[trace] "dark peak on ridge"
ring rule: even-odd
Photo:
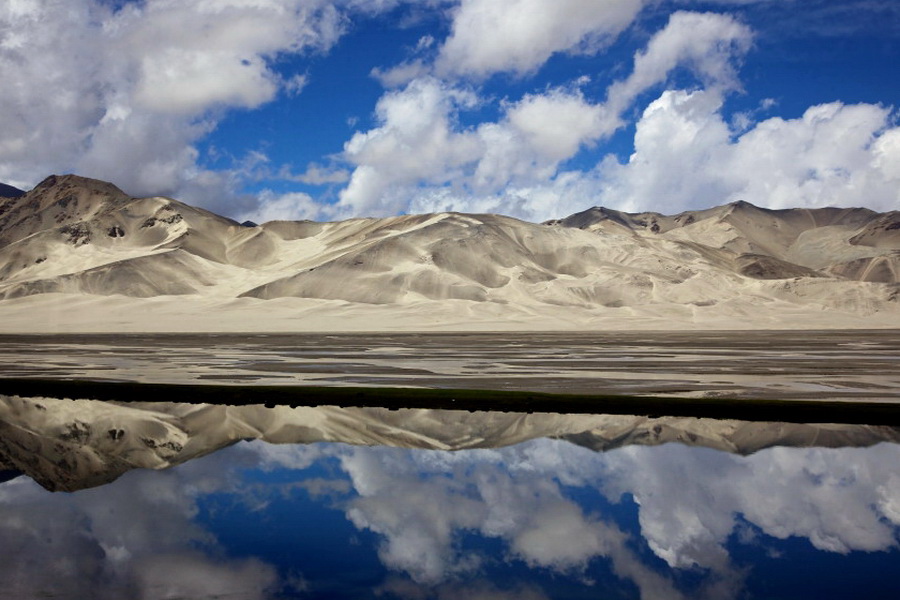
[[[561,225],[567,227],[583,229],[592,229],[603,223],[611,223],[629,230],[637,232],[647,231],[654,234],[662,233],[674,227],[687,225],[694,221],[693,213],[682,213],[674,217],[651,211],[632,213],[596,206],[562,219],[544,222],[548,225]]]
[[[822,220],[822,225],[832,224],[835,220],[869,219],[881,214],[873,210],[863,207],[839,207],[835,206],[817,207],[769,208],[758,206],[743,200],[739,200],[725,205],[729,210],[729,214],[747,212],[760,212],[768,215],[783,216],[800,213],[808,215],[817,222]]]
[[[23,196],[26,192],[15,187],[7,184],[0,183],[0,198],[17,198]]]
[[[133,199],[113,184],[104,181],[72,175],[51,175],[30,191],[19,197],[5,200],[0,207],[0,246],[13,243],[48,228],[74,226],[83,228],[87,226],[76,224],[90,219],[101,213],[117,210]]]
[[[764,208],[757,206],[747,201],[743,200],[738,200],[727,204],[729,206],[738,209],[746,209],[769,210]]]
[[[598,206],[596,206],[560,219],[556,219],[544,222],[545,225],[562,225],[567,227],[571,227],[584,229],[593,224],[606,220],[610,220],[623,225],[628,226],[631,220],[638,215]]]
[[[576,228],[586,229],[604,222],[616,223],[637,231],[649,230],[654,233],[663,233],[669,230],[709,219],[717,219],[730,222],[736,218],[742,220],[765,217],[797,223],[805,223],[806,228],[828,225],[852,225],[861,226],[882,214],[867,208],[845,208],[837,207],[772,209],[759,206],[744,200],[738,200],[727,204],[701,209],[688,210],[675,214],[665,214],[651,211],[631,213],[599,206],[595,206],[563,218],[544,221],[544,225],[558,225]]]
[[[125,192],[113,184],[102,180],[94,179],[71,174],[64,174],[62,175],[50,175],[37,185],[30,193],[39,192],[45,192],[57,189],[68,189],[79,188],[94,192],[105,193],[114,196],[125,197],[129,197]]]

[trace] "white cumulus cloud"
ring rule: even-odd
[[[634,153],[624,165],[609,157],[594,176],[600,187],[599,202],[642,211],[653,207],[669,211],[698,208],[742,199],[769,208],[844,206],[868,206],[877,210],[896,210],[900,205],[900,174],[896,165],[900,162],[900,128],[892,127],[892,112],[889,108],[868,104],[847,105],[837,102],[810,107],[801,117],[788,120],[776,117],[761,121],[735,139],[721,113],[722,98],[712,91],[667,91],[648,106],[637,125]]]
[[[642,6],[642,0],[558,0],[551,2],[540,0],[463,0],[454,15],[451,34],[441,48],[436,64],[437,72],[442,75],[468,75],[482,78],[497,72],[510,72],[521,75],[536,70],[554,53],[563,51],[586,52],[593,51],[612,40],[634,20]]]
[[[341,208],[353,214],[392,214],[404,210],[407,199],[397,192],[399,187],[416,185],[420,182],[441,185],[459,175],[457,170],[476,159],[480,151],[477,137],[470,132],[460,131],[454,116],[459,108],[473,105],[478,101],[473,93],[450,87],[434,78],[416,79],[402,90],[389,92],[379,100],[375,111],[380,126],[366,132],[358,132],[345,144],[344,157],[356,166],[347,187],[341,194]]]
[[[633,73],[609,87],[607,102],[594,102],[584,96],[579,87],[583,82],[527,94],[516,101],[502,101],[500,119],[466,127],[460,125],[460,112],[488,101],[474,96],[473,92],[430,76],[413,80],[404,89],[388,91],[377,104],[378,128],[356,134],[345,146],[344,158],[356,166],[348,186],[341,194],[341,215],[382,215],[406,212],[455,210],[470,212],[492,211],[535,220],[565,215],[559,210],[579,210],[596,197],[599,187],[596,174],[560,171],[565,162],[615,133],[623,124],[621,116],[641,93],[666,81],[671,71],[681,66],[692,71],[700,81],[719,94],[738,88],[734,64],[749,48],[753,37],[749,29],[729,16],[678,12],[651,38],[645,51],[635,54]]]
[[[252,109],[274,99],[279,92],[297,93],[305,80],[302,74],[283,77],[270,68],[270,61],[281,54],[322,51],[334,44],[344,29],[344,16],[330,3],[318,0],[262,0],[194,1],[154,0],[126,3],[117,10],[101,0],[23,0],[0,3],[0,70],[4,78],[4,93],[0,99],[0,179],[27,189],[51,172],[72,172],[113,181],[135,195],[168,194],[226,212],[235,207],[234,173],[204,170],[195,144],[215,128],[224,110],[236,108]],[[255,201],[243,198],[245,210]]]
[[[665,28],[653,36],[646,48],[635,55],[633,71],[625,80],[614,83],[608,91],[608,102],[615,111],[624,110],[638,94],[663,81],[674,68],[680,66],[687,67],[698,77],[705,87],[723,90],[740,88],[734,63],[749,51],[753,36],[751,29],[729,16],[713,13],[676,12],[670,18]]]

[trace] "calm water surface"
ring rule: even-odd
[[[215,598],[246,599],[311,598],[446,599],[640,598],[645,599],[899,598],[900,594],[900,444],[873,441],[871,446],[831,448],[792,446],[796,439],[746,455],[680,444],[631,445],[600,451],[576,434],[563,438],[546,433],[513,445],[451,451],[340,443],[273,444],[246,440],[165,470],[130,469],[112,483],[74,492],[49,492],[25,475],[0,470],[0,598]],[[0,339],[3,375],[94,376],[138,380],[255,382],[281,378],[316,382],[487,386],[528,389],[540,380],[551,392],[608,386],[625,391],[686,390],[692,393],[750,390],[833,396],[897,399],[897,337],[824,334],[817,340],[797,334],[776,348],[770,335],[649,338],[622,334],[608,338],[491,337],[348,337],[262,338],[160,337]],[[66,454],[53,439],[88,446],[71,424],[88,416],[74,415],[39,432],[26,429],[9,415],[0,417],[0,440],[15,440],[18,460],[29,460],[27,440],[50,439],[32,459],[65,466]],[[477,413],[466,422],[471,437],[500,435],[480,428]],[[414,431],[388,443],[414,446]],[[517,425],[508,423],[501,438],[515,434]],[[374,436],[375,424],[358,427]],[[107,420],[94,428],[105,436]]]
[[[273,445],[258,441],[241,443],[164,471],[131,470],[110,484],[71,493],[48,492],[23,475],[0,484],[0,572],[3,578],[2,598],[400,598],[896,598],[900,515],[900,446],[884,442],[867,448],[768,448],[747,456],[681,445],[629,446],[600,453],[566,440],[542,438],[507,447],[453,452],[326,443]]]

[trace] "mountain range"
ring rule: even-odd
[[[133,198],[109,183],[73,175],[51,176],[26,193],[6,185],[0,192],[0,332],[47,331],[248,330],[510,329],[701,328],[891,327],[900,322],[900,212],[878,213],[865,208],[767,209],[741,202],[669,216],[656,213],[629,213],[598,207],[539,225],[500,215],[448,213],[353,219],[338,222],[274,221],[261,224],[238,222],[166,197]]]

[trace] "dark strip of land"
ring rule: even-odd
[[[821,401],[787,401],[764,399],[683,398],[594,394],[571,394],[465,389],[293,386],[140,383],[124,381],[76,380],[25,378],[0,378],[0,394],[36,397],[72,398],[124,402],[155,402],[200,403],[227,405],[379,407],[391,409],[418,408],[483,411],[565,413],[570,414],[613,414],[659,416],[675,416],[753,421],[804,423],[837,423],[900,426],[900,403]]]

